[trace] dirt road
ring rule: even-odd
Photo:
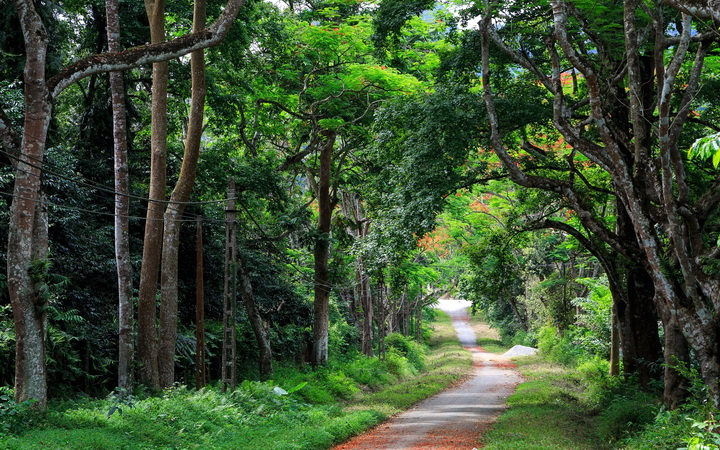
[[[520,378],[512,363],[505,357],[487,352],[477,346],[475,334],[469,324],[468,308],[469,302],[458,300],[441,300],[439,308],[451,315],[460,340],[464,347],[473,351],[474,371],[471,377],[463,383],[440,393],[417,404],[409,410],[396,416],[367,433],[334,448],[338,450],[361,449],[472,449],[478,447],[479,436],[488,428],[505,408],[505,401],[514,390]]]

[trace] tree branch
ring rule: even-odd
[[[93,55],[70,64],[48,80],[47,85],[52,98],[56,98],[62,91],[74,83],[90,75],[107,72],[127,70],[142,65],[170,60],[185,55],[194,51],[204,49],[218,44],[224,39],[245,0],[229,0],[222,14],[211,26],[201,31],[185,35],[170,41],[137,47],[118,52],[108,52]]]

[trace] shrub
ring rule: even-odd
[[[603,436],[607,436],[614,441],[622,438],[624,433],[640,430],[643,426],[652,423],[657,413],[657,407],[655,403],[655,397],[651,394],[637,390],[632,392],[627,392],[623,395],[617,395],[612,398],[608,406],[599,416],[599,428]]]
[[[385,358],[385,362],[388,372],[400,379],[404,379],[410,376],[417,374],[417,371],[413,365],[396,349],[392,347],[389,347],[386,352]]]
[[[562,335],[559,334],[555,327],[551,326],[543,326],[538,333],[538,349],[551,360],[558,363],[566,366],[570,366],[576,364],[579,358],[578,349],[573,343],[569,333]]]
[[[382,361],[376,358],[372,358],[362,355],[357,355],[356,358],[344,366],[346,374],[360,384],[375,390],[382,386],[390,383],[391,378],[386,371],[385,366]]]
[[[0,386],[0,435],[9,434],[16,434],[22,432],[33,423],[38,412],[33,408],[34,400],[29,400],[19,403],[14,400],[14,393],[12,388]]]
[[[388,347],[397,350],[399,354],[405,357],[413,366],[418,371],[424,370],[425,362],[425,351],[423,347],[416,342],[405,336],[399,333],[391,333],[385,338],[385,342]]]

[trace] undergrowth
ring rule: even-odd
[[[31,405],[15,404],[9,389],[0,392],[0,448],[19,449],[53,448],[57,449],[92,448],[144,449],[153,448],[242,448],[324,449],[362,432],[420,400],[443,389],[467,372],[471,364],[469,355],[456,341],[449,317],[439,313],[428,349],[400,335],[388,335],[386,360],[352,354],[333,359],[327,367],[315,370],[305,367],[278,366],[273,381],[242,381],[234,391],[223,394],[217,385],[197,391],[181,386],[170,388],[155,396],[135,397],[118,391],[103,399],[82,398],[52,402],[43,416],[35,414]]]
[[[720,428],[717,421],[718,412],[707,399],[706,388],[696,370],[681,366],[677,368],[691,382],[690,399],[677,410],[669,411],[661,407],[661,385],[644,391],[634,379],[608,376],[609,362],[599,357],[581,358],[569,339],[545,330],[539,338],[540,356],[517,358],[516,362],[525,380],[508,400],[510,408],[499,419],[491,431],[483,437],[485,449],[574,449],[581,448],[604,449],[678,449],[701,450],[720,449]]]

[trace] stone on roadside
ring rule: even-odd
[[[516,345],[502,355],[512,357],[533,355],[537,353],[538,349],[526,346]]]

